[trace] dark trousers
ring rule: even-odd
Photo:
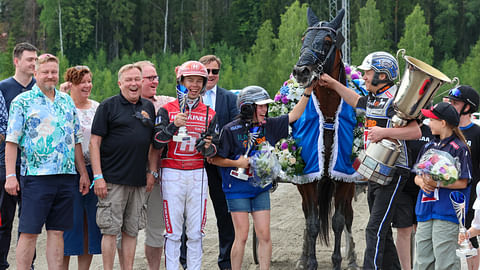
[[[231,268],[230,255],[235,235],[231,215],[228,211],[225,195],[222,188],[222,179],[218,167],[210,164],[205,165],[208,177],[209,192],[216,216],[219,240],[219,248],[218,265],[220,269]]]
[[[393,239],[391,225],[395,203],[398,194],[403,188],[407,178],[402,179],[397,175],[389,185],[385,186],[369,181],[367,198],[370,212],[370,217],[366,229],[366,247],[364,257],[364,262],[363,269],[367,270],[374,269],[401,269],[397,253]]]
[[[217,222],[219,241],[219,248],[218,265],[220,269],[227,269],[231,268],[230,255],[235,236],[232,219],[227,206],[225,195],[222,188],[222,179],[218,167],[207,163],[204,163],[208,178],[209,193],[213,205]],[[182,235],[182,244],[181,249],[180,262],[185,269],[186,265],[186,243],[185,226]]]
[[[11,234],[16,210],[17,200],[18,196],[12,196],[6,192],[4,188],[5,182],[5,177],[0,183],[0,233],[0,270],[8,269],[9,265],[7,259],[8,255],[11,241]]]

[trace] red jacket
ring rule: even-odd
[[[174,142],[172,137],[178,133],[178,128],[173,124],[175,117],[180,111],[178,101],[176,100],[166,104],[161,108],[159,110],[157,117],[157,125],[155,129],[156,133],[155,138],[155,143],[162,145],[167,144],[166,158],[161,159],[161,167],[185,170],[199,169],[204,167],[204,156],[196,150],[195,145],[196,141],[205,130],[205,124],[207,108],[202,102],[199,102],[189,113],[186,126],[188,135],[191,135],[191,140],[183,142]],[[209,129],[215,128],[216,124],[215,111],[209,108],[208,119],[209,125]]]

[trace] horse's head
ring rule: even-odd
[[[340,49],[344,41],[344,39],[340,32],[336,32],[341,27],[341,22],[345,13],[344,9],[340,10],[337,16],[330,22],[321,22],[310,8],[308,8],[307,13],[308,24],[309,26],[305,32],[299,59],[293,70],[293,75],[302,87],[306,87],[310,86],[313,80],[323,73],[330,73],[335,57],[335,48]]]

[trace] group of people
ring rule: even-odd
[[[188,61],[176,68],[177,98],[157,95],[158,75],[153,64],[147,60],[125,65],[118,71],[119,94],[98,103],[90,98],[93,74],[87,66],[73,66],[64,74],[65,82],[57,89],[59,78],[59,62],[55,56],[47,53],[37,57],[38,50],[32,44],[20,43],[14,48],[13,61],[16,68],[15,75],[0,82],[0,140],[5,141],[0,148],[0,191],[0,269],[7,269],[12,227],[17,202],[19,206],[19,237],[16,252],[17,269],[32,269],[34,264],[36,240],[44,225],[47,231],[46,257],[49,269],[68,269],[70,256],[78,256],[78,269],[89,269],[93,254],[102,254],[104,269],[113,269],[116,250],[122,269],[132,269],[139,230],[146,229],[145,253],[150,269],[159,269],[164,249],[166,269],[178,269],[180,264],[189,269],[201,269],[203,231],[206,220],[206,207],[208,192],[214,207],[219,237],[218,268],[223,269],[241,269],[249,228],[249,212],[252,216],[259,243],[258,254],[260,269],[269,269],[272,251],[270,232],[270,185],[260,187],[249,182],[250,157],[257,144],[266,141],[273,145],[280,139],[288,136],[289,125],[299,119],[312,95],[312,87],[307,87],[302,97],[290,113],[277,117],[268,117],[268,104],[273,102],[266,90],[259,86],[246,86],[238,95],[217,86],[222,61],[214,55],[203,56],[197,61]],[[410,236],[416,231],[415,269],[459,269],[459,261],[455,254],[458,243],[468,236],[458,234],[458,220],[449,198],[450,191],[457,190],[464,194],[468,202],[467,225],[473,246],[479,248],[475,236],[480,234],[480,213],[477,217],[472,209],[480,207],[475,190],[480,172],[480,128],[471,122],[471,114],[479,109],[480,97],[471,86],[460,86],[450,90],[447,100],[421,112],[429,121],[410,120],[404,127],[393,127],[391,119],[395,113],[392,102],[397,90],[398,62],[387,52],[376,52],[367,56],[359,68],[365,71],[363,78],[369,95],[362,97],[325,73],[318,78],[320,85],[333,89],[349,104],[366,117],[366,145],[388,138],[405,142],[393,172],[393,180],[387,185],[368,180],[368,201],[370,216],[366,229],[366,245],[363,269],[411,269]],[[428,175],[411,173],[411,167],[430,149],[438,149],[449,153],[460,161],[459,181],[445,186]],[[478,256],[468,259],[472,269],[478,269]],[[246,168],[247,179],[238,176],[238,168]],[[392,237],[392,225],[397,228],[397,240]],[[248,135],[255,133],[255,141]]]

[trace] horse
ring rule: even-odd
[[[317,102],[316,106],[320,109],[321,113],[316,112],[324,119],[323,134],[323,141],[324,153],[323,164],[319,164],[319,172],[312,183],[296,185],[302,197],[302,207],[305,218],[305,224],[302,254],[296,265],[296,269],[317,269],[318,265],[316,258],[315,249],[316,240],[319,234],[323,244],[329,245],[329,226],[332,207],[332,198],[334,198],[334,213],[332,219],[332,226],[335,238],[334,250],[332,257],[333,269],[341,269],[342,258],[341,253],[341,235],[344,227],[347,235],[348,269],[358,269],[351,230],[353,218],[352,200],[355,194],[355,185],[354,180],[348,181],[343,181],[331,175],[332,159],[335,131],[332,126],[338,116],[337,111],[342,100],[340,96],[334,90],[322,87],[318,83],[319,76],[325,72],[342,83],[346,83],[345,69],[341,58],[342,54],[340,47],[344,40],[340,32],[337,32],[340,27],[345,11],[341,9],[335,19],[329,22],[320,22],[312,10],[308,9],[307,13],[308,27],[304,34],[299,60],[294,67],[293,74],[300,86],[306,87],[312,85]],[[322,163],[319,158],[318,163]]]

